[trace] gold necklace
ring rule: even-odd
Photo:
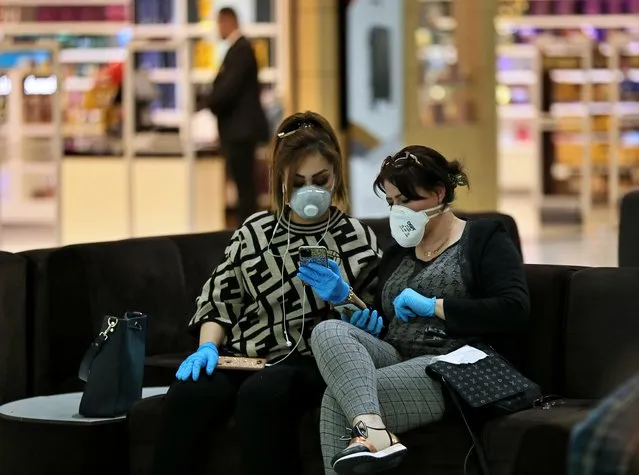
[[[424,249],[423,242],[419,246],[422,253],[426,259],[430,259],[436,256],[440,253],[444,247],[450,240],[451,233],[455,223],[453,223],[450,228],[447,236],[445,240],[435,249],[431,251],[427,251]]]
[[[426,251],[423,246],[419,246],[421,251],[424,256],[425,257],[429,259],[439,254],[439,253],[445,245],[449,241],[448,237],[444,242],[435,249],[431,251]]]

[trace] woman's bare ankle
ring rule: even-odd
[[[390,433],[386,428],[381,417],[376,414],[364,414],[356,417],[353,422],[353,426],[359,427],[364,436],[370,444],[372,444],[376,451],[381,451],[391,446],[393,442]]]

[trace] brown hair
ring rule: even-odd
[[[296,168],[300,160],[312,154],[318,154],[325,158],[333,167],[334,175],[333,204],[342,209],[348,204],[348,194],[343,171],[344,162],[340,146],[336,135],[330,123],[318,113],[307,111],[293,114],[283,120],[277,130],[271,146],[270,163],[270,190],[272,211],[278,214],[282,211],[285,202],[282,189],[285,184],[287,193],[286,199],[290,198],[290,193]],[[288,181],[284,184],[284,174],[289,168]]]
[[[404,148],[392,156],[386,158],[374,183],[375,194],[385,193],[384,182],[388,181],[398,188],[401,194],[408,200],[419,200],[425,198],[418,193],[417,188],[421,188],[429,192],[435,192],[438,187],[444,187],[443,204],[448,204],[455,200],[455,189],[459,186],[469,186],[468,177],[459,160],[449,161],[437,151],[428,147],[419,145],[411,145]]]

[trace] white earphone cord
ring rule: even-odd
[[[273,366],[280,363],[285,360],[294,353],[303,338],[304,334],[306,310],[305,308],[306,300],[306,290],[303,288],[302,297],[302,323],[300,333],[295,345],[290,341],[288,332],[286,307],[284,286],[285,288],[285,275],[286,257],[290,256],[290,222],[287,228],[287,242],[286,249],[283,256],[274,254],[270,249],[273,240],[279,227],[282,218],[284,213],[284,207],[279,216],[272,235],[268,243],[266,251],[273,257],[282,259],[282,263],[280,268],[281,276],[281,289],[282,311],[282,325],[287,347],[292,347],[290,351],[282,358],[273,363],[267,363],[266,366]],[[330,224],[331,214],[329,210],[326,228],[322,236],[317,244],[319,245],[326,237]]]

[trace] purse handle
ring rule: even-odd
[[[490,475],[490,472],[483,447],[479,437],[475,433],[466,417],[465,413],[460,400],[455,391],[443,377],[441,377],[442,386],[445,387],[454,405],[461,416],[469,434],[474,446],[480,471],[484,475]],[[464,472],[465,474],[465,467]]]
[[[107,325],[105,329],[98,334],[85,353],[81,362],[78,374],[79,379],[86,383],[89,377],[91,366],[95,358],[99,353],[105,343],[109,340],[110,336],[115,330],[120,320],[120,319],[110,316],[107,319]]]

